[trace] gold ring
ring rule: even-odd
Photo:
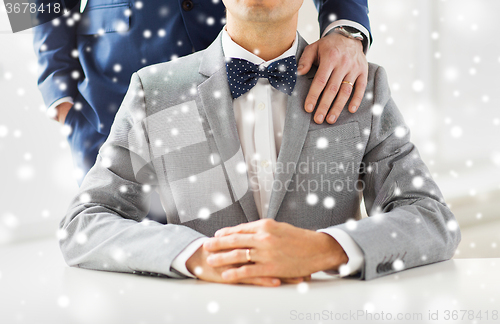
[[[353,88],[354,86],[355,85],[351,82],[347,81],[344,81],[341,83],[345,84],[343,83],[351,85]]]
[[[250,249],[246,249],[246,257],[248,262],[252,262],[251,259],[250,253]]]

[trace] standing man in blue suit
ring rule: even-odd
[[[222,1],[214,0],[139,1],[113,0],[84,0],[81,4],[62,17],[34,28],[34,46],[39,62],[39,86],[50,117],[71,127],[72,131],[68,138],[75,166],[80,171],[79,184],[94,163],[99,149],[109,134],[111,124],[127,90],[132,73],[145,66],[174,59],[206,48],[216,37],[225,23],[225,10]],[[306,74],[313,64],[320,65],[304,105],[306,111],[311,112],[318,105],[315,115],[316,123],[334,123],[353,92],[349,110],[354,113],[361,102],[366,87],[368,64],[365,55],[371,42],[367,0],[313,0],[319,12],[321,39],[307,47],[298,65],[298,74]]]

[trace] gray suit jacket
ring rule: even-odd
[[[96,163],[84,180],[79,193],[72,202],[65,217],[60,224],[61,231],[60,247],[68,265],[97,270],[139,273],[180,278],[186,277],[171,268],[172,260],[191,242],[202,236],[211,236],[220,228],[257,220],[258,215],[244,165],[225,68],[220,35],[208,49],[173,61],[147,67],[133,74],[128,92],[117,114],[109,137],[100,150]],[[334,125],[317,125],[302,107],[315,71],[298,77],[294,93],[288,99],[285,125],[268,215],[278,221],[313,230],[331,227],[337,227],[347,232],[361,248],[366,260],[360,278],[371,279],[400,270],[451,258],[460,240],[460,231],[447,229],[455,219],[413,144],[402,117],[391,97],[385,70],[370,63],[367,93],[356,114],[344,110]],[[149,208],[149,193],[158,190],[169,223],[165,225],[145,219]],[[359,219],[362,195],[370,217],[346,224],[350,218]],[[300,36],[297,58],[307,44]],[[402,260],[393,267],[394,260]]]

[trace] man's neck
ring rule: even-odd
[[[233,41],[245,49],[253,53],[266,61],[268,61],[280,56],[291,47],[296,37],[297,19],[291,19],[284,23],[276,23],[244,22],[236,20],[228,12],[226,27],[227,32]]]

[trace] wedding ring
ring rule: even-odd
[[[248,262],[252,262],[251,259],[250,253],[250,249],[246,249],[246,258]]]
[[[353,88],[354,86],[355,85],[351,82],[347,81],[344,81],[341,83],[345,84],[343,83],[351,85]]]

